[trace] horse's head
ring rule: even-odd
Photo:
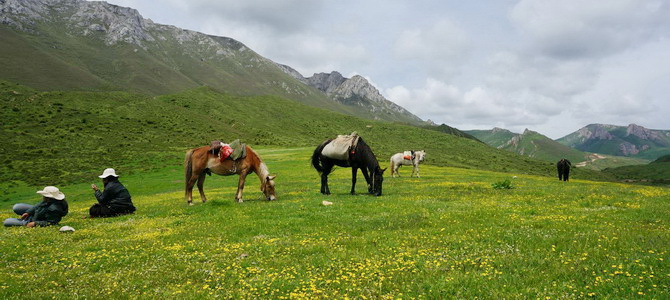
[[[371,193],[376,196],[381,196],[382,192],[383,174],[386,169],[387,168],[381,169],[377,166],[372,173],[372,191]]]
[[[269,174],[261,184],[261,190],[264,194],[267,200],[272,201],[272,200],[276,200],[275,188],[275,184],[274,180],[277,176],[269,176]]]
[[[424,150],[420,150],[422,151],[417,151],[416,150],[415,155],[418,160],[418,162],[423,162],[424,159],[426,154]]]

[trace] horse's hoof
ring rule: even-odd
[[[191,202],[189,202],[188,204],[189,206],[193,206],[195,205]]]
[[[236,199],[237,203],[242,203],[243,201],[243,199]]]

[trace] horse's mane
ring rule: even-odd
[[[360,136],[355,149],[356,155],[360,155],[361,159],[368,165],[368,169],[372,171],[376,170],[380,168],[377,159],[372,150],[365,142]]]
[[[270,174],[269,170],[267,166],[262,160],[258,154],[252,148],[247,146],[247,156],[252,155],[253,155],[253,160],[257,160],[258,162],[258,167],[253,169],[260,178],[261,178],[262,182],[266,182],[265,178]]]

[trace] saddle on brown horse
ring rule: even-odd
[[[210,152],[214,155],[219,157],[221,161],[229,158],[233,160],[237,160],[246,157],[246,143],[241,143],[239,139],[237,139],[230,143],[231,144],[226,144],[220,141],[216,140],[211,142],[210,147]]]

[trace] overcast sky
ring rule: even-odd
[[[110,0],[109,3],[135,8],[145,17],[159,23],[236,39],[273,61],[291,66],[307,77],[315,73],[337,71],[348,77],[358,74],[368,78],[386,98],[404,107],[421,118],[466,130],[500,127],[521,133],[526,127],[556,139],[591,123],[626,125],[633,123],[654,129],[670,129],[670,0],[501,0],[479,1],[445,0],[322,1],[316,0]]]

